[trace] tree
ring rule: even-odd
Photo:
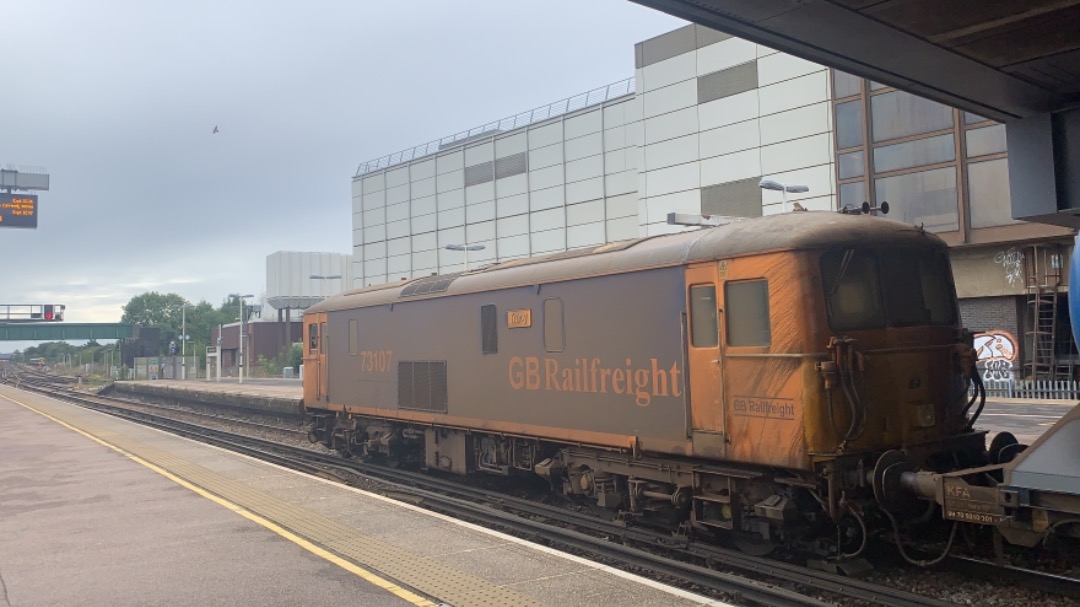
[[[155,327],[160,329],[161,337],[159,347],[159,352],[168,352],[170,342],[176,342],[176,355],[185,350],[182,345],[182,333],[186,328],[188,345],[186,351],[189,356],[196,355],[201,357],[197,364],[201,365],[206,345],[210,344],[212,331],[220,325],[235,322],[239,313],[239,307],[235,297],[227,298],[217,310],[205,300],[193,305],[176,293],[161,294],[157,292],[149,292],[133,297],[123,309],[122,323],[137,324],[144,327]],[[185,313],[184,306],[188,306]]]

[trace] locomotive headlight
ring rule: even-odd
[[[917,405],[916,416],[918,425],[922,427],[931,427],[935,425],[935,409],[933,404],[926,403],[928,404]]]

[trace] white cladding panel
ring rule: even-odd
[[[268,302],[272,306],[279,309],[286,307],[302,308],[310,306],[323,297],[339,293],[353,286],[353,256],[334,253],[279,251],[266,257],[266,294]],[[338,278],[312,278],[312,276],[338,276]]]

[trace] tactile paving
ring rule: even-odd
[[[349,525],[232,480],[167,451],[130,437],[68,407],[61,407],[35,402],[35,408],[165,470],[186,481],[273,522],[295,534],[418,592],[450,605],[503,606],[538,606],[542,604],[525,596],[396,545],[364,534]]]

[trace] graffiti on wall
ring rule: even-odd
[[[1004,269],[1006,279],[1010,286],[1017,284],[1021,284],[1023,280],[1023,261],[1025,257],[1023,252],[1016,247],[1012,247],[1004,251],[997,253],[995,257],[995,263],[1001,264]]]
[[[1019,352],[1017,339],[1010,333],[1001,329],[974,334],[974,346],[977,358],[977,367],[981,373],[983,380],[1004,381],[1011,381],[1015,379],[1014,372],[1014,366]]]

